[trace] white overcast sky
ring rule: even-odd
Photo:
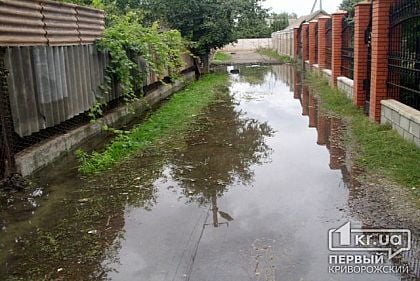
[[[290,13],[295,12],[299,16],[305,15],[309,14],[313,5],[315,0],[265,0],[262,5],[267,8],[272,8],[272,11],[277,13],[286,12]],[[339,5],[343,0],[322,0],[322,4],[323,8],[326,12],[331,13],[337,10]],[[319,0],[318,1],[317,6],[315,10],[319,9]]]

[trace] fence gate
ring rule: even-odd
[[[390,10],[390,23],[388,69],[388,96],[416,109],[420,110],[420,18],[420,9],[418,1],[408,0],[397,0]]]
[[[349,21],[348,17],[343,18],[342,43],[342,61],[341,74],[346,77],[353,79],[354,67],[354,21]]]
[[[367,46],[368,51],[367,62],[367,75],[363,82],[364,100],[364,110],[365,114],[369,115],[370,107],[370,97],[371,75],[371,60],[372,54],[371,56],[372,46],[372,7],[371,5],[370,12],[370,17],[369,24],[366,30],[365,31],[365,43]]]

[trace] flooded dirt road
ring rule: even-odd
[[[45,276],[45,280],[125,280],[169,281],[176,280],[205,281],[262,280],[266,281],[389,280],[401,280],[400,276],[392,274],[334,274],[328,272],[328,231],[350,221],[354,227],[363,227],[362,223],[352,216],[348,204],[353,183],[344,166],[345,151],[339,146],[341,121],[318,112],[316,100],[306,91],[293,91],[293,78],[296,74],[290,65],[266,67],[242,67],[239,74],[230,74],[231,84],[228,92],[220,94],[216,103],[200,116],[181,142],[168,140],[160,147],[142,153],[102,176],[86,179],[76,176],[76,164],[71,156],[62,163],[41,172],[38,181],[47,194],[31,202],[8,202],[10,208],[2,213],[2,229],[0,241],[2,267],[0,271],[1,280],[40,280],[38,276]],[[11,217],[13,211],[20,210],[17,217]]]

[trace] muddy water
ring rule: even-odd
[[[38,174],[38,186],[42,186],[44,195],[29,202],[10,201],[1,215],[2,230],[0,240],[1,256],[0,280],[23,280],[60,279],[69,280],[189,280],[193,281],[276,280],[318,281],[335,280],[402,280],[396,275],[344,275],[328,273],[328,229],[336,228],[349,221],[355,226],[364,226],[351,216],[347,205],[354,183],[343,163],[347,155],[339,144],[342,125],[340,120],[329,117],[319,112],[316,99],[299,85],[299,75],[289,66],[243,67],[239,75],[231,74],[229,93],[220,93],[217,101],[200,116],[185,136],[164,140],[161,146],[144,152],[100,177],[85,179],[77,175],[75,162],[72,156]]]

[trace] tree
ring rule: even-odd
[[[267,11],[261,7],[261,0],[191,0],[187,1],[183,0],[142,0],[144,9],[148,11],[149,21],[161,20],[165,24],[172,28],[178,29],[184,37],[192,42],[191,47],[193,54],[200,57],[204,64],[205,72],[208,68],[210,50],[220,48],[232,42],[241,37],[259,37],[262,33],[270,35],[269,27],[265,22]]]
[[[273,13],[271,17],[272,17],[273,21],[271,25],[271,31],[274,32],[282,30],[286,28],[289,24],[289,16],[287,13],[283,13],[279,14]]]
[[[269,18],[268,9],[262,8],[260,0],[239,0],[235,1],[237,6],[237,15],[236,34],[237,38],[264,38],[271,37],[271,30],[269,25],[266,20]]]
[[[354,17],[355,9],[355,5],[364,0],[342,0],[344,1],[340,4],[339,9],[343,10],[348,12],[349,15],[352,19]]]

